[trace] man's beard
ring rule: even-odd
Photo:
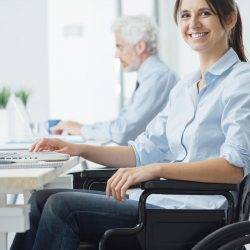
[[[141,65],[141,60],[138,58],[134,60],[133,63],[132,63],[126,67],[125,67],[122,69],[126,72],[130,72],[137,71]]]

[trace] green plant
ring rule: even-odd
[[[21,100],[25,107],[27,106],[29,95],[30,97],[30,92],[26,90],[22,89],[18,91],[16,93],[15,91],[15,96],[21,99]]]
[[[10,89],[5,87],[2,87],[2,89],[0,89],[0,109],[5,109],[8,103],[11,93]]]

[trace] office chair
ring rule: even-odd
[[[112,229],[105,232],[99,244],[99,249],[106,250],[110,249],[108,245],[114,237],[118,237],[135,235],[142,249],[151,249],[155,250],[168,249],[172,250],[191,249],[198,242],[206,236],[218,229],[224,226],[235,222],[248,220],[250,203],[250,178],[248,175],[239,185],[231,184],[216,184],[169,180],[154,180],[143,183],[141,187],[144,191],[140,198],[139,205],[139,215],[138,224],[134,228],[122,229]],[[147,197],[152,194],[160,194],[164,194],[219,195],[225,196],[228,201],[228,208],[226,212],[219,210],[184,210],[180,209],[176,210],[162,209],[148,209],[146,206]],[[105,170],[107,178],[113,174],[115,170],[103,169],[101,170],[87,170],[83,171],[82,175],[90,184],[93,179],[92,184],[84,186],[91,188],[95,187],[94,183],[98,183],[99,172],[101,181],[105,178]],[[231,191],[236,191],[238,195],[236,203]],[[204,249],[198,245],[195,249]],[[113,249],[119,249],[119,245],[117,247]],[[205,248],[208,249],[217,249],[215,248]]]

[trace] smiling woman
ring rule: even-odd
[[[211,66],[231,47],[235,50],[241,60],[246,63],[247,59],[244,53],[244,49],[242,37],[242,26],[241,17],[236,2],[224,0],[220,1],[213,0],[191,1],[190,2],[178,0],[175,5],[174,16],[176,22],[180,27],[181,33],[184,40],[192,49],[198,53],[201,64],[201,71],[203,72]],[[203,78],[197,83],[198,90],[205,86],[205,82]]]
[[[207,43],[211,43],[213,50],[216,45],[219,51],[223,47],[232,47],[237,53],[241,61],[247,61],[244,51],[242,36],[242,22],[238,7],[235,1],[221,0],[222,1],[210,0],[198,1],[192,4],[185,5],[185,1],[177,0],[175,5],[174,14],[175,22],[180,24],[182,35],[185,41],[191,46],[193,41],[193,48],[195,51],[195,40],[198,40],[201,47],[200,49],[198,44],[197,50],[203,50],[209,53],[210,46],[206,47]],[[200,42],[203,41],[203,44]]]

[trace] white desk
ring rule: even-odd
[[[79,157],[72,157],[71,159],[63,163],[63,166],[58,168],[44,168],[22,169],[0,169],[0,250],[7,250],[7,232],[23,232],[29,229],[29,216],[30,206],[27,202],[31,192],[34,190],[46,188],[46,185],[56,180],[56,186],[60,188],[60,177],[58,180],[58,177],[79,163]],[[24,194],[24,205],[7,205],[7,194]],[[66,177],[66,179],[70,178],[72,184],[72,176],[66,176],[62,177],[64,182]]]

